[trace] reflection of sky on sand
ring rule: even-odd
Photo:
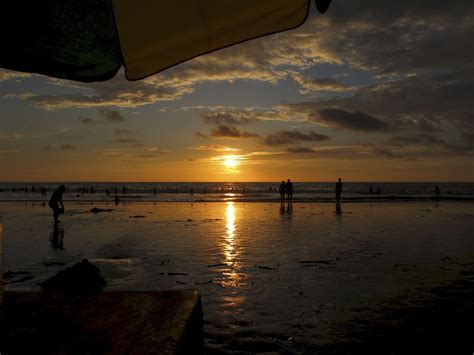
[[[50,208],[41,205],[0,203],[0,214],[4,222],[4,271],[10,270],[17,275],[8,280],[7,289],[39,289],[38,283],[85,257],[98,266],[107,281],[108,290],[198,289],[202,296],[207,333],[214,332],[218,337],[244,329],[281,333],[288,337],[298,338],[304,343],[323,342],[336,334],[333,328],[337,322],[357,317],[360,309],[376,317],[379,304],[397,306],[398,294],[410,295],[422,285],[436,285],[458,276],[458,271],[474,266],[472,250],[474,236],[471,232],[474,225],[474,205],[469,203],[373,203],[344,203],[342,216],[336,213],[334,204],[295,203],[292,211],[276,203],[244,203],[229,201],[223,203],[125,203],[118,206],[102,204],[68,204],[60,226],[55,234]],[[91,207],[112,208],[112,212],[90,213]],[[34,277],[22,282],[16,282],[26,275]],[[58,248],[62,239],[64,248]]]

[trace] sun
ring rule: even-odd
[[[226,168],[230,170],[234,170],[239,164],[239,158],[234,155],[227,155],[222,157],[222,163]]]
[[[223,160],[224,165],[228,168],[235,168],[238,164],[238,162],[235,156],[225,156]]]

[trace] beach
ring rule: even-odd
[[[85,258],[99,267],[107,283],[106,290],[198,289],[202,295],[204,315],[206,348],[208,352],[257,351],[293,352],[332,351],[345,344],[365,342],[360,332],[366,331],[367,347],[379,322],[394,314],[404,314],[409,306],[432,314],[440,303],[461,297],[462,301],[448,302],[447,313],[472,309],[472,286],[474,267],[474,204],[466,202],[341,203],[342,214],[336,214],[333,203],[294,203],[291,210],[282,210],[279,203],[257,202],[248,203],[227,201],[206,203],[173,202],[157,203],[121,203],[117,205],[97,202],[69,203],[57,229],[53,227],[51,212],[47,206],[33,202],[0,203],[0,214],[4,227],[4,279],[6,290],[39,290],[38,284],[63,269]],[[388,322],[398,330],[403,317],[396,317]],[[449,289],[448,295],[437,295],[435,290]],[[97,213],[89,212],[94,207],[104,210]]]

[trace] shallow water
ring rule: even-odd
[[[65,200],[77,202],[112,202],[116,194],[122,201],[135,202],[223,202],[231,201],[238,202],[251,202],[255,201],[274,202],[279,201],[279,182],[253,182],[223,183],[215,182],[198,183],[194,182],[178,183],[153,183],[149,182],[137,183],[76,182],[75,182],[66,183]],[[423,201],[428,200],[449,201],[474,201],[474,183],[390,182],[343,182],[343,188],[342,199],[348,201],[380,202],[385,200],[396,201]],[[10,183],[0,182],[0,201],[14,201],[47,202],[50,195],[61,183]],[[294,182],[294,199],[298,201],[312,202],[333,201],[335,197],[335,182]],[[47,190],[47,196],[42,196],[40,192],[41,186]],[[435,186],[440,188],[440,196],[435,196]],[[374,193],[370,194],[371,186]],[[36,192],[31,192],[34,186]]]
[[[0,212],[4,225],[4,271],[12,270],[13,276],[5,280],[7,289],[39,289],[37,284],[64,268],[84,258],[99,266],[111,290],[199,289],[202,294],[205,321],[206,345],[209,352],[220,351],[332,352],[335,344],[360,341],[360,336],[351,332],[351,327],[363,329],[370,328],[382,318],[387,320],[387,312],[400,312],[407,307],[429,307],[424,303],[443,299],[432,290],[452,285],[462,280],[470,282],[474,265],[474,204],[455,202],[429,203],[343,203],[341,214],[336,214],[334,205],[327,203],[295,203],[290,211],[275,203],[257,203],[217,202],[213,203],[131,203],[115,205],[100,203],[66,204],[67,211],[58,230],[54,230],[49,209],[37,203],[0,203]],[[88,212],[94,206],[113,210],[96,214]],[[401,320],[392,319],[393,326]]]

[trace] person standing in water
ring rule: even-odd
[[[436,197],[438,197],[440,193],[440,190],[438,186],[436,185],[434,190]]]
[[[279,187],[280,199],[281,203],[283,203],[285,198],[285,193],[286,189],[285,182],[284,179],[281,183],[281,185]]]
[[[50,207],[53,211],[54,222],[55,224],[59,223],[58,217],[60,214],[64,214],[64,207],[62,199],[63,194],[65,190],[66,189],[64,185],[60,185],[62,186],[59,186],[58,190],[54,191],[49,201],[49,205]]]
[[[339,201],[341,196],[342,190],[342,185],[341,178],[339,178],[337,183],[336,184],[335,190],[336,196],[336,201]]]
[[[286,195],[287,193],[288,204],[291,205],[292,203],[292,199],[294,190],[293,185],[290,180],[291,179],[288,179],[286,184],[285,185]]]

